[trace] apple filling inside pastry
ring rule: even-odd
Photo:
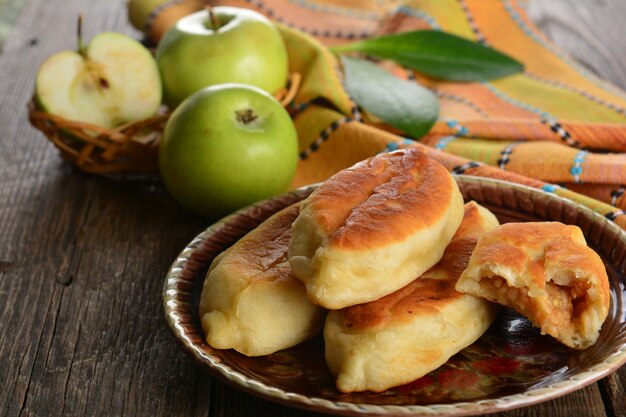
[[[529,289],[525,287],[520,288],[508,285],[507,281],[502,276],[487,276],[479,281],[479,285],[484,288],[486,294],[492,294],[485,298],[503,305],[512,308],[531,320],[534,325],[541,328],[542,334],[548,334],[557,338],[559,334],[568,334],[575,344],[576,334],[584,329],[583,312],[588,311],[589,299],[588,293],[589,287],[582,282],[577,282],[575,286],[560,285],[552,281],[546,282],[544,292],[535,297],[529,296]]]
[[[610,299],[608,277],[602,260],[597,253],[587,246],[583,234],[578,227],[555,222],[531,223],[508,223],[482,236],[472,254],[468,267],[461,276],[455,288],[459,291],[481,297],[514,309],[529,319],[544,334],[548,334],[570,347],[583,350],[596,342],[602,325],[608,314]]]

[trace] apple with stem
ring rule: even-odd
[[[257,201],[287,190],[293,178],[298,160],[298,143],[296,130],[288,113],[275,98],[257,87],[239,84],[224,84],[206,88],[195,93],[182,103],[172,114],[165,128],[159,151],[159,166],[161,176],[168,191],[181,204],[205,216],[217,218]]]
[[[266,18],[260,14],[249,9],[221,6],[198,11],[179,20],[175,26],[169,29],[159,43],[156,56],[163,82],[164,100],[172,109],[188,96],[205,87],[225,83],[241,83],[256,86],[272,94],[286,85],[288,73],[288,58],[284,43],[277,28]]]
[[[108,128],[114,127],[125,123],[149,118],[157,113],[161,105],[162,93],[160,78],[155,60],[149,51],[137,41],[123,34],[111,32],[99,33],[86,47],[82,40],[82,17],[79,17],[78,30],[78,51],[64,51],[53,55],[43,62],[36,75],[35,92],[35,99],[40,108],[47,112],[71,120],[85,122]]]

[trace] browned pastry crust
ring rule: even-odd
[[[423,314],[433,310],[437,310],[443,305],[463,295],[455,290],[456,280],[467,267],[470,257],[479,237],[486,231],[493,229],[499,225],[498,220],[485,209],[473,201],[466,204],[464,208],[464,219],[444,253],[439,263],[403,288],[372,302],[357,305],[343,309],[341,313],[345,327],[363,329],[374,329],[383,327],[394,321],[400,322],[413,319],[416,314]]]
[[[515,309],[526,317],[545,334],[549,334],[569,347],[583,350],[596,342],[602,325],[608,314],[610,299],[608,278],[602,259],[587,245],[579,227],[555,222],[506,223],[481,238],[471,258],[469,266],[457,283],[457,290],[485,298]]]
[[[438,264],[403,288],[375,301],[349,307],[329,313],[324,331],[326,344],[326,359],[332,373],[337,376],[337,386],[340,391],[347,392],[368,390],[379,391],[417,379],[446,362],[448,358],[477,339],[488,327],[495,317],[497,306],[477,297],[455,291],[456,280],[467,265],[473,249],[481,234],[498,226],[498,221],[489,211],[473,202],[466,204],[464,220]]]
[[[429,158],[420,149],[407,149],[370,158],[336,174],[320,186],[302,205],[300,214],[293,227],[294,231],[289,250],[289,260],[295,275],[306,284],[308,294],[312,301],[328,308],[336,309],[377,299],[402,287],[437,262],[462,220],[462,197],[454,180],[444,167]]]
[[[291,237],[291,225],[299,212],[299,202],[274,215],[249,233],[215,259],[212,264],[205,280],[200,303],[201,322],[209,345],[221,349],[231,348],[249,356],[266,355],[295,345],[319,333],[323,324],[325,311],[308,300],[304,286],[292,273],[287,258],[288,243]]]

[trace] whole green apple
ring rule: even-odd
[[[254,85],[270,93],[274,93],[286,85],[288,73],[288,59],[285,46],[278,30],[268,19],[252,10],[223,6],[197,12],[178,20],[175,26],[168,30],[158,45],[156,56],[163,83],[164,100],[172,109],[188,96],[205,87],[225,83],[240,83]]]
[[[44,111],[72,120],[86,122],[109,128],[125,123],[145,119],[156,114],[161,106],[161,81],[156,63],[151,53],[139,42],[121,33],[106,32],[96,35],[85,48],[80,37],[78,51],[63,51],[53,55],[43,62],[36,75],[35,90],[35,98],[38,104]]]
[[[298,143],[296,130],[288,114],[278,101],[261,89],[252,86],[237,84],[223,84],[200,90],[188,98],[174,111],[165,128],[159,151],[159,164],[161,176],[168,191],[181,204],[203,215],[214,218],[220,217],[244,206],[287,190],[294,175],[298,160]]]

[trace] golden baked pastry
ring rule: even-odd
[[[289,245],[288,257],[294,274],[305,283],[309,298],[315,303],[330,309],[337,309],[378,299],[406,285],[437,262],[460,224],[463,216],[463,201],[456,182],[443,166],[427,157],[420,149],[409,149],[384,154],[368,159],[338,173],[319,186],[302,204],[300,214],[293,225],[293,236]]]
[[[326,361],[332,373],[337,377],[336,384],[339,391],[348,392],[369,390],[379,392],[417,379],[442,365],[453,355],[479,338],[487,329],[497,314],[498,306],[480,298],[457,292],[454,287],[457,279],[468,264],[470,256],[479,236],[483,233],[498,226],[498,222],[493,213],[471,201],[465,207],[465,216],[459,229],[446,249],[443,257],[438,264],[403,288],[376,301],[329,312],[324,329]]]
[[[295,345],[318,334],[322,329],[325,311],[308,300],[304,286],[292,273],[286,255],[291,232],[291,225],[299,211],[299,202],[277,213],[261,224],[216,258],[211,265],[203,286],[200,303],[200,319],[209,345],[218,349],[232,348],[248,356],[266,355]]]
[[[549,334],[571,348],[584,349],[596,342],[602,325],[608,314],[610,299],[608,278],[602,259],[587,246],[583,234],[578,227],[555,222],[508,223],[481,237],[466,269],[455,287],[459,291],[476,295],[512,308],[528,318],[544,334]]]

